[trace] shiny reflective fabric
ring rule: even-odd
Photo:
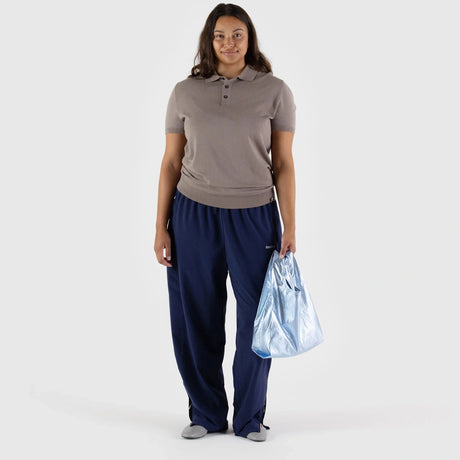
[[[316,312],[292,251],[287,251],[284,258],[280,257],[279,253],[275,248],[269,262],[254,324],[252,347],[253,352],[263,358],[289,357],[297,355],[309,350],[321,343],[324,339],[322,331]]]

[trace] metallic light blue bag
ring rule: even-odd
[[[288,250],[283,259],[275,248],[269,262],[255,319],[252,344],[252,350],[262,358],[291,357],[307,351],[321,343],[324,339],[321,327],[314,307],[308,291],[306,287],[293,253]]]

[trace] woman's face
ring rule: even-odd
[[[245,23],[233,16],[220,16],[216,22],[214,29],[213,45],[216,56],[221,63],[227,65],[234,65],[243,66],[245,61],[244,58],[248,48],[248,32]]]

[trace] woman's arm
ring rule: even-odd
[[[166,133],[166,146],[161,165],[158,190],[158,199],[156,225],[156,231],[154,249],[158,262],[163,265],[171,267],[171,242],[169,233],[167,230],[167,224],[169,219],[173,195],[177,184],[180,178],[182,160],[184,153],[184,147],[186,143],[186,136],[182,133]],[[166,255],[162,254],[165,249]]]
[[[272,157],[272,164],[274,176],[274,180],[284,227],[281,242],[280,256],[283,257],[288,249],[295,254],[296,249],[295,234],[295,174],[294,163],[292,153],[292,148],[294,133],[287,131],[272,131],[271,147]]]

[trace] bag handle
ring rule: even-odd
[[[279,245],[280,243],[281,245],[281,236],[278,231],[278,221],[276,217],[277,217],[278,208],[277,199],[275,198],[270,202],[271,206],[272,213],[273,225],[275,236],[275,248],[278,252],[282,249]],[[278,245],[278,241],[280,241],[280,242]],[[273,171],[271,171],[272,173],[273,175]]]

